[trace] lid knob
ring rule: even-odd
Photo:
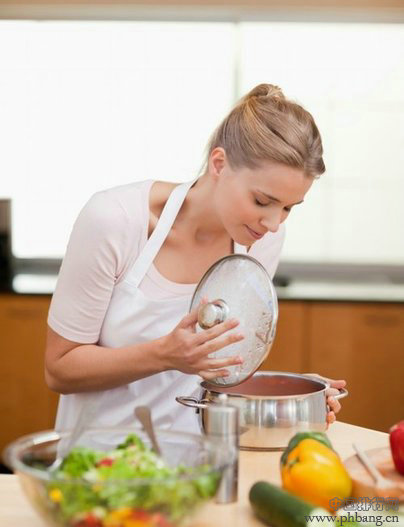
[[[219,299],[208,303],[201,306],[198,311],[198,322],[199,326],[203,329],[208,329],[224,321],[227,317],[229,313],[229,308],[224,300]]]

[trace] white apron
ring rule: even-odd
[[[155,300],[145,297],[139,286],[169,233],[188,191],[196,180],[176,186],[168,199],[155,229],[132,267],[121,282],[115,285],[102,327],[98,344],[107,347],[117,348],[153,340],[170,333],[184,316],[188,313],[192,296],[191,294],[175,299]],[[84,402],[89,400],[97,405],[97,410],[91,422],[93,427],[128,426],[135,425],[134,406],[147,405],[152,409],[153,421],[157,427],[201,433],[196,412],[181,405],[175,401],[176,396],[196,395],[199,390],[200,377],[170,370],[159,373],[116,388],[83,394],[61,395],[55,428],[60,431],[72,428]],[[246,252],[246,248],[234,243],[235,252]]]

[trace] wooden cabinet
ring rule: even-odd
[[[348,382],[349,396],[341,401],[343,407],[338,418],[346,422],[387,432],[391,425],[404,418],[404,306],[399,304],[335,303],[314,302],[307,305],[309,322],[308,333],[308,346],[310,370],[335,379],[343,378]]]
[[[339,419],[353,424],[385,431],[394,423],[404,418],[404,304],[393,304],[292,301],[281,301],[277,334],[273,348],[260,370],[289,371],[299,373],[314,372],[333,378],[344,378],[348,381],[349,396],[341,401],[343,408],[339,415]],[[50,300],[50,296],[37,296],[2,294],[0,298],[0,414],[2,420],[0,430],[0,452],[7,443],[24,434],[53,427],[55,418],[58,397],[47,388],[44,379],[44,357],[47,314]]]
[[[50,297],[44,296],[24,296],[2,294],[0,298],[0,343],[1,353],[0,376],[0,414],[1,418],[0,437],[0,452],[7,443],[22,435],[53,427],[58,397],[47,388],[44,379],[44,356],[46,333],[46,323]]]
[[[270,353],[260,369],[274,371],[289,371],[299,373],[311,372],[320,374],[330,378],[346,380],[349,396],[341,401],[342,409],[338,416],[340,420],[357,425],[387,432],[392,424],[404,419],[404,304],[332,302],[285,301],[280,303],[280,315],[276,340]]]

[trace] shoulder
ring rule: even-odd
[[[87,231],[90,233],[98,233],[108,238],[109,235],[114,236],[123,230],[134,229],[142,231],[145,221],[147,221],[148,210],[147,193],[152,181],[143,181],[110,188],[97,192],[90,197],[81,210],[75,222],[74,228]]]
[[[148,207],[147,199],[149,190],[154,181],[147,180],[108,188],[93,194],[86,204],[84,209],[95,216],[106,216],[109,220],[113,217],[125,216],[128,219],[139,216],[139,213],[144,212]]]
[[[97,342],[115,284],[123,277],[137,256],[145,231],[144,219],[148,205],[147,200],[148,189],[152,182],[140,182],[108,189],[95,193],[83,207],[74,225],[60,271],[49,314],[48,322],[52,329],[69,340],[80,342]]]
[[[88,259],[90,254],[104,265],[106,261],[110,261],[114,266],[114,272],[116,276],[121,276],[140,249],[143,240],[146,235],[148,212],[147,194],[152,181],[144,181],[125,185],[119,186],[100,191],[92,195],[80,212],[74,224],[65,258],[77,253],[79,247],[81,253],[86,254]]]

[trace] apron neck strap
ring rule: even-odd
[[[142,251],[136,260],[130,272],[130,280],[137,287],[143,279],[168,235],[180,209],[191,186],[195,183],[196,179],[179,185],[171,192],[171,193],[164,207],[156,226]]]
[[[191,181],[181,184],[174,188],[169,197],[164,207],[156,226],[146,244],[134,264],[127,277],[137,288],[149,269],[169,233],[181,207],[190,188],[197,180],[197,178]],[[247,248],[233,241],[234,253],[247,254]]]

